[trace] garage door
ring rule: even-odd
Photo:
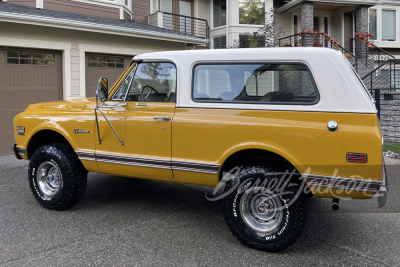
[[[0,156],[12,154],[11,147],[15,142],[13,135],[13,118],[19,113],[25,110],[29,104],[34,103],[58,100],[62,99],[62,75],[61,52],[51,51],[38,51],[10,48],[0,48],[0,123]]]
[[[104,77],[108,78],[110,88],[113,85],[122,73],[125,68],[129,65],[133,57],[134,56],[124,56],[108,55],[90,54],[86,54],[86,97],[94,97],[96,90],[98,81],[100,77]]]

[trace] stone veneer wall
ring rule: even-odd
[[[400,92],[393,94],[393,100],[384,100],[381,94],[381,109],[380,122],[382,130],[385,143],[400,143]]]

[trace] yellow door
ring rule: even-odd
[[[99,119],[99,127],[101,139],[101,144],[97,144],[96,151],[96,157],[100,171],[105,173],[143,178],[162,179],[173,179],[171,164],[171,124],[175,111],[176,70],[174,65],[170,63],[141,63],[129,73],[119,87],[106,103],[106,107],[102,109],[122,142],[118,138],[111,128],[100,114]]]

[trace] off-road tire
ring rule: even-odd
[[[30,160],[28,171],[29,182],[31,190],[36,200],[44,207],[55,210],[64,210],[69,208],[78,202],[83,196],[86,190],[87,184],[87,172],[70,146],[60,143],[55,143],[40,147],[35,151]],[[58,186],[49,188],[49,190],[53,190],[52,195],[45,193],[45,182],[40,178],[45,176],[49,179],[50,174],[45,174],[39,173],[39,168],[42,166],[49,166],[47,169],[51,168],[57,175]]]
[[[292,181],[287,182],[287,179],[270,167],[251,166],[242,168],[227,184],[224,190],[225,194],[229,194],[223,199],[224,217],[227,225],[235,237],[244,244],[252,248],[272,252],[277,252],[286,249],[298,239],[306,226],[307,212],[306,200],[303,194],[299,194],[299,181]],[[265,204],[265,202],[272,203],[276,203],[275,207],[280,205],[281,214],[272,212],[267,216],[268,213],[274,205]],[[283,186],[260,186],[262,183],[271,185],[275,182],[282,181]],[[253,190],[255,188],[264,188],[266,187],[272,189],[267,191]],[[282,189],[289,194],[283,195],[279,194],[279,189]],[[248,205],[245,203],[256,203],[261,199],[258,205]],[[254,207],[247,209],[246,212],[246,207]],[[262,220],[258,219],[262,216]]]

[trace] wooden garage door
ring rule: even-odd
[[[11,146],[15,143],[13,133],[13,118],[19,113],[25,110],[29,104],[49,101],[62,100],[62,65],[61,52],[51,51],[38,51],[10,48],[0,48],[0,148],[0,156],[12,154]]]
[[[125,68],[129,65],[133,57],[134,56],[124,56],[108,55],[90,54],[86,54],[86,97],[94,97],[96,90],[98,81],[100,77],[104,77],[108,78],[110,88],[116,81],[120,76]]]

